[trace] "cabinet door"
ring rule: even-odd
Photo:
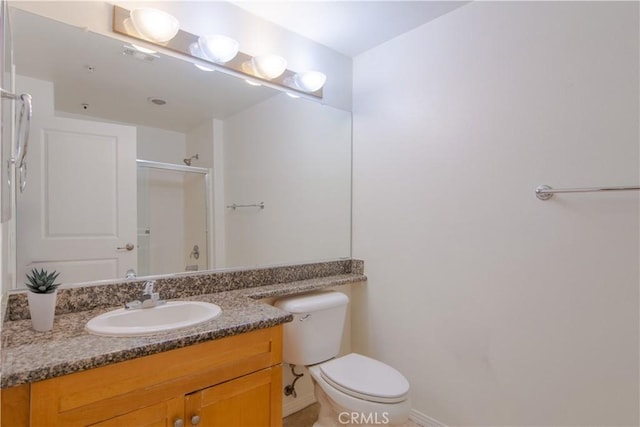
[[[185,411],[187,426],[210,427],[277,427],[282,425],[282,373],[281,364],[190,394],[186,396]]]
[[[184,424],[184,398],[180,397],[144,408],[104,421],[89,425],[92,427],[121,427],[125,426],[148,427],[182,427]]]

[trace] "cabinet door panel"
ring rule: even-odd
[[[225,427],[229,426],[244,427],[258,427],[281,426],[281,366],[276,366],[191,394],[186,397],[186,411],[187,421],[191,420],[193,416],[198,416],[200,420],[199,427]]]
[[[144,408],[101,422],[89,425],[92,427],[121,427],[125,426],[148,427],[173,427],[176,420],[180,419],[184,419],[183,406],[184,399],[181,397]]]

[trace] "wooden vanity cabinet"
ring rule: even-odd
[[[208,426],[233,427],[273,427],[282,425],[282,325],[168,351],[30,384],[30,392],[18,412],[30,414],[30,427],[68,426],[124,427],[132,426],[175,427]],[[23,386],[18,386],[14,395],[11,388],[3,390],[3,403],[6,394],[14,411],[19,395],[25,395]],[[5,422],[7,407],[2,403],[2,427],[16,427],[10,419]]]

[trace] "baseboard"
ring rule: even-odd
[[[285,417],[299,411],[316,402],[315,397],[313,393],[309,393],[304,395],[299,395],[297,398],[286,401],[283,405],[283,417]]]
[[[409,418],[414,422],[418,424],[423,427],[447,427],[445,424],[414,409],[412,409]]]

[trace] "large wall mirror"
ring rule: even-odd
[[[19,289],[32,268],[56,269],[65,284],[121,279],[133,275],[142,276],[228,268],[267,266],[346,258],[351,257],[351,114],[307,99],[295,99],[273,88],[250,85],[241,78],[196,67],[193,63],[156,52],[141,52],[133,45],[17,9],[12,9],[17,90],[33,95],[33,115],[29,151],[27,187],[16,198],[16,284]]]

